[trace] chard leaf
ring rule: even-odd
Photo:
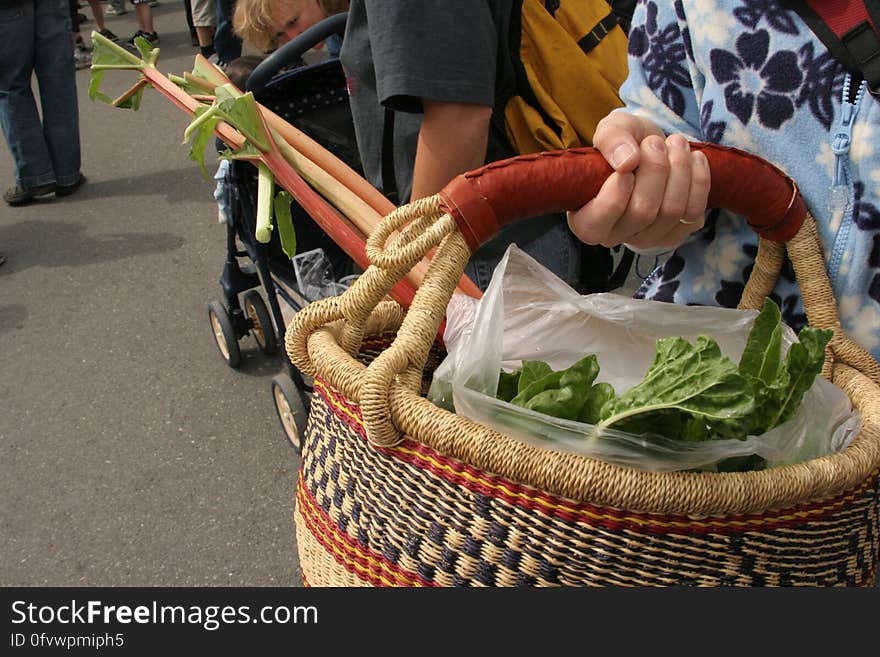
[[[530,383],[512,399],[511,403],[555,417],[574,420],[578,419],[586,402],[593,381],[598,373],[599,368],[596,356],[592,354],[583,358],[564,370],[550,373]],[[537,365],[536,370],[544,369]]]
[[[601,417],[601,409],[609,400],[613,398],[615,393],[613,387],[608,382],[601,382],[593,385],[589,390],[577,421],[589,424],[595,424],[599,422]]]
[[[792,344],[786,357],[784,368],[787,373],[788,382],[784,396],[780,399],[781,403],[773,423],[769,428],[775,427],[791,418],[800,404],[803,396],[810,387],[824,365],[825,349],[834,332],[829,329],[818,329],[810,327],[804,327],[798,335],[799,342]]]
[[[754,378],[768,385],[772,385],[778,378],[782,370],[781,314],[777,305],[770,298],[765,298],[762,309],[756,318],[747,338],[747,342],[739,363],[739,372],[745,376]]]
[[[496,397],[504,401],[509,402],[514,398],[517,393],[522,370],[516,370],[512,372],[508,372],[502,369],[499,373],[499,380],[496,392]]]
[[[699,335],[694,346],[680,336],[656,340],[655,357],[643,380],[637,385],[605,404],[602,409],[602,419],[597,425],[600,429],[609,427],[641,413],[669,409],[677,409],[703,418],[708,422],[719,420],[730,421],[746,421],[755,406],[754,398],[736,366],[729,358],[722,356],[718,344],[708,336]]]
[[[292,219],[291,208],[292,196],[285,190],[281,190],[275,197],[273,206],[275,215],[275,224],[278,230],[279,237],[283,251],[288,257],[292,258],[296,255],[297,241]]]
[[[526,389],[530,384],[552,373],[552,368],[546,362],[534,360],[523,360],[519,378],[517,392],[519,393]]]

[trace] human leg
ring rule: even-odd
[[[108,7],[105,13],[111,16],[117,16],[122,15],[126,13],[125,0],[108,0]]]
[[[152,11],[149,4],[148,0],[131,0],[135,10],[139,27],[138,31],[127,40],[128,45],[134,45],[134,41],[136,37],[140,36],[144,38],[154,46],[158,45],[159,41],[159,37],[154,28]]]
[[[215,4],[214,0],[192,0],[192,4],[193,24],[195,28],[199,42],[200,51],[203,56],[208,57],[214,53],[214,35],[216,22],[215,13]]]
[[[151,8],[147,0],[133,0],[134,6],[139,27],[143,31],[149,34],[155,33]]]
[[[47,189],[41,193],[52,193],[55,181],[55,175],[30,80],[34,70],[34,60],[36,25],[35,3],[25,3],[12,6],[0,4],[0,27],[5,35],[0,41],[0,61],[4,62],[0,69],[0,123],[15,165],[15,184],[22,190]],[[68,58],[72,58],[70,43],[70,30],[68,26],[60,42]],[[59,6],[58,18],[67,26],[69,21],[69,9],[65,2]],[[67,61],[72,75],[73,69],[72,61]]]
[[[34,55],[34,68],[39,86],[43,119],[42,131],[51,162],[56,186],[68,186],[77,183],[80,177],[80,138],[76,79],[71,61],[72,55],[70,49],[64,47],[64,41],[69,38],[69,23],[56,9],[59,0],[34,0],[36,11],[36,21]]]
[[[186,20],[190,33],[191,39],[191,43],[194,47],[199,45],[198,36],[193,24],[191,0],[182,0],[185,10]]]
[[[112,41],[118,41],[117,35],[107,28],[104,17],[104,11],[101,0],[87,0],[90,6],[95,20],[95,23],[99,33]]]

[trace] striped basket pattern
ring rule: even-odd
[[[319,586],[770,586],[872,586],[875,580],[880,520],[880,470],[855,490],[827,500],[766,513],[705,518],[638,513],[559,498],[480,471],[408,439],[391,448],[375,448],[367,442],[359,407],[318,378],[315,387],[296,495],[295,523],[304,583]]]

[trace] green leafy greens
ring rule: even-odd
[[[596,355],[588,355],[564,370],[556,371],[542,361],[523,360],[522,370],[513,372],[501,371],[496,397],[518,406],[556,417],[596,425],[596,435],[609,428],[639,435],[657,435],[683,441],[743,439],[750,435],[760,435],[791,418],[823,365],[826,347],[833,334],[832,330],[804,327],[783,361],[781,314],[775,303],[767,298],[751,329],[739,365],[723,355],[717,343],[708,336],[699,335],[693,344],[680,337],[663,338],[656,341],[654,358],[642,380],[618,396],[608,383],[594,383],[600,369]],[[727,464],[728,469],[759,468],[761,459],[748,457]]]

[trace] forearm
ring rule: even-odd
[[[424,101],[423,106],[424,115],[419,135],[413,178],[412,200],[433,195],[439,191],[456,175],[481,166],[485,161],[492,107],[477,104]]]

